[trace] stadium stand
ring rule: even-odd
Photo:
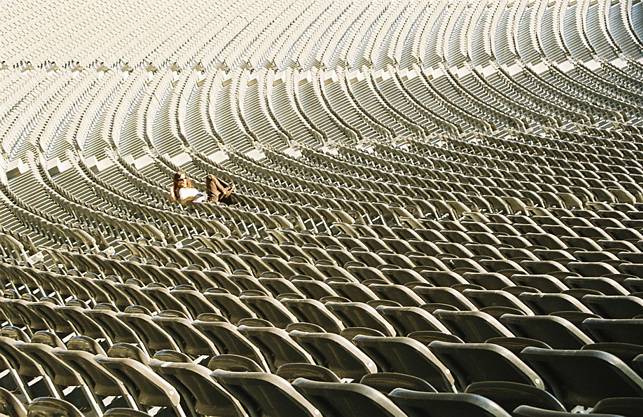
[[[0,414],[9,416],[170,417],[230,416],[245,417],[454,417],[643,416],[643,0],[380,0],[343,2],[314,0],[234,1],[18,0],[0,8]],[[236,186],[233,204],[177,204],[168,200],[168,183],[181,170],[203,191],[207,174]]]

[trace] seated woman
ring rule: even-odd
[[[172,187],[170,191],[170,200],[178,202],[182,204],[196,204],[205,202],[207,199],[207,195],[193,187],[192,181],[187,176],[184,172],[178,172],[174,174]]]
[[[205,180],[207,196],[207,202],[217,203],[222,202],[220,203],[231,204],[232,202],[232,195],[234,192],[235,188],[234,184],[230,185],[226,184],[215,176],[211,174],[206,176]]]

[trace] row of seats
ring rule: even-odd
[[[72,336],[65,345],[52,331],[38,331],[29,339],[20,341],[21,333],[17,328],[4,327],[0,339],[0,349],[3,358],[2,398],[4,407],[22,408],[21,401],[7,389],[15,391],[29,402],[39,394],[68,401],[81,411],[95,415],[123,406],[145,410],[156,407],[171,409],[178,416],[196,413],[206,415],[270,415],[276,409],[299,416],[329,415],[380,416],[404,416],[386,398],[386,394],[411,415],[425,415],[416,407],[445,401],[444,409],[437,408],[434,415],[451,415],[461,407],[471,407],[471,415],[505,416],[519,406],[529,405],[556,411],[564,411],[580,405],[599,409],[613,397],[633,397],[619,402],[628,416],[639,408],[643,387],[641,354],[634,360],[639,374],[611,353],[591,350],[554,350],[528,346],[517,354],[492,343],[456,343],[433,341],[427,347],[412,339],[357,335],[341,349],[324,348],[323,333],[290,332],[295,340],[307,339],[319,363],[299,359],[281,364],[270,372],[248,357],[234,354],[199,355],[200,364],[185,353],[162,348],[151,356],[133,344],[118,341],[105,351],[97,341],[87,336]],[[395,400],[397,393],[405,390],[435,394],[431,396],[418,396],[415,408],[412,401]],[[368,357],[357,348],[375,358],[378,364],[361,362],[372,369],[358,371],[357,356],[350,357],[351,348],[368,361]],[[545,383],[551,388],[553,395],[544,390]]]

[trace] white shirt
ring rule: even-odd
[[[181,187],[178,191],[180,201],[185,201],[190,200],[194,203],[201,203],[207,201],[207,195],[194,188],[190,187]]]

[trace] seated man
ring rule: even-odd
[[[193,187],[192,181],[187,176],[184,172],[178,172],[174,174],[173,183],[170,192],[170,200],[184,204],[196,204],[205,202],[207,199],[207,195]]]
[[[206,176],[205,181],[206,185],[207,199],[208,202],[217,203],[222,202],[220,203],[231,204],[232,202],[232,195],[234,192],[235,188],[234,184],[230,185],[226,184],[215,176],[211,174]]]

